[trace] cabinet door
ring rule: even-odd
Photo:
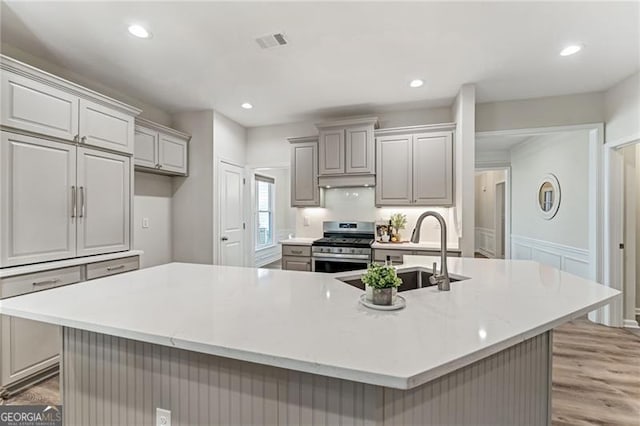
[[[373,135],[373,126],[360,126],[362,127],[347,128],[345,133],[346,165],[346,174],[371,174],[375,173],[375,145]]]
[[[157,131],[152,130],[139,126],[135,126],[134,149],[134,165],[151,168],[156,168],[158,161],[158,143],[159,135]]]
[[[379,206],[385,205],[394,206],[407,205],[411,204],[412,200],[412,139],[412,135],[403,135],[399,136],[388,136],[377,138],[376,161],[377,176],[376,189],[376,204]]]
[[[319,206],[321,202],[320,199],[320,191],[318,185],[318,146],[317,142],[305,142],[303,143],[296,143],[291,145],[291,203],[292,207],[300,207]]]
[[[49,86],[3,70],[2,75],[2,92],[0,110],[0,120],[3,125],[58,138],[69,140],[73,140],[78,133],[78,109],[79,101],[78,97]]]
[[[282,264],[283,270],[304,271],[310,272],[312,268],[311,267],[311,258],[301,257],[282,257]]]
[[[2,367],[0,373],[2,382],[0,387],[6,387],[41,371],[58,363],[62,340],[61,333],[61,327],[30,320],[2,315],[0,319],[1,335],[0,363]]]
[[[77,250],[78,256],[90,255],[128,250],[130,238],[130,158],[125,156],[82,148],[78,148],[78,166],[77,170],[78,200],[78,227]]]
[[[168,135],[160,133],[159,138],[159,166],[160,170],[187,175],[187,151],[188,145],[187,141]]]
[[[453,204],[453,145],[451,133],[421,134],[414,135],[413,160],[413,183],[414,205],[429,206],[447,206]]]
[[[72,145],[2,131],[0,154],[0,236],[0,266],[5,267],[74,257],[76,253],[75,247],[76,227],[73,216],[74,188],[76,184],[76,148]]]
[[[344,146],[345,133],[344,129],[337,129],[333,130],[324,130],[320,131],[319,148],[319,176],[328,175],[345,174],[345,144]]]
[[[79,126],[80,142],[84,144],[127,153],[133,153],[134,149],[134,117],[120,112],[99,104],[81,98],[80,103]]]

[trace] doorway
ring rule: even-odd
[[[508,166],[498,168],[482,168],[476,170],[475,183],[475,256],[481,258],[510,258],[510,230],[509,186],[509,180],[510,172]]]

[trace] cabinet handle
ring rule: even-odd
[[[290,251],[294,254],[302,254],[302,250],[292,250]]]
[[[51,279],[32,283],[33,286],[37,286],[53,284],[60,282],[60,279],[56,278],[55,279]]]
[[[82,136],[81,141],[82,144],[85,144],[86,142],[87,137],[86,136]]]
[[[80,209],[80,213],[79,217],[81,218],[85,217],[85,194],[84,187],[82,186],[79,187],[80,193],[81,205]]]
[[[79,134],[76,134],[73,139],[73,142],[78,143],[79,141]]]
[[[162,169],[162,165],[160,164],[158,164],[158,169]]]
[[[71,218],[75,218],[77,214],[77,204],[76,187],[74,186],[71,187],[72,195],[72,211]]]
[[[123,264],[120,265],[107,267],[107,271],[111,271],[118,270],[125,268],[125,265]]]

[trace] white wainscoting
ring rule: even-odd
[[[254,262],[254,267],[262,267],[274,262],[280,260],[282,256],[282,251],[281,246],[278,242],[289,237],[289,235],[294,233],[295,231],[291,229],[287,229],[283,230],[276,230],[276,234],[274,240],[274,245],[268,248],[263,249],[255,251]]]
[[[481,253],[481,254],[490,258],[495,258],[495,251],[496,247],[495,236],[495,230],[489,228],[475,227],[475,236],[476,252]]]
[[[590,275],[589,254],[589,250],[559,244],[511,234],[512,259],[533,260],[588,279],[593,279]]]

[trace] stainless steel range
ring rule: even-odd
[[[375,235],[375,222],[323,222],[323,238],[312,243],[312,271],[317,272],[324,272],[331,273],[365,269],[372,259],[372,252],[371,245],[374,241]]]

